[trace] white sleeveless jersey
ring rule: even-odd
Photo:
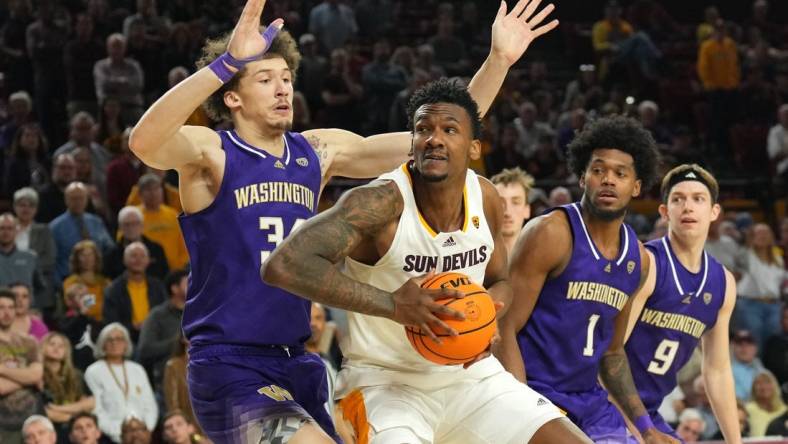
[[[454,271],[468,275],[476,284],[483,285],[486,268],[493,252],[494,240],[484,214],[482,191],[477,175],[471,170],[467,171],[463,196],[465,217],[462,229],[448,233],[436,233],[426,222],[418,210],[412,188],[410,174],[405,163],[398,169],[380,176],[380,180],[391,180],[396,183],[404,201],[404,206],[392,244],[386,254],[372,267],[346,257],[343,272],[352,278],[389,292],[397,290],[410,278],[423,275],[434,269],[436,273]],[[486,359],[465,370],[460,365],[444,366],[431,363],[416,352],[408,340],[403,326],[386,318],[348,312],[349,334],[340,344],[345,358],[337,383],[337,397],[341,398],[354,388],[385,384],[406,384],[427,389],[444,387],[464,378],[482,378],[504,370],[495,358]]]

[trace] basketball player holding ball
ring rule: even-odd
[[[512,296],[507,277],[507,254],[501,231],[503,216],[502,202],[493,184],[468,169],[470,160],[479,158],[481,124],[477,106],[463,86],[445,79],[428,84],[413,94],[407,110],[413,133],[412,160],[370,184],[348,191],[334,207],[306,223],[272,254],[261,271],[265,281],[312,300],[353,311],[348,313],[350,335],[342,344],[345,361],[337,379],[340,420],[351,424],[357,442],[378,444],[425,443],[587,443],[591,442],[551,403],[506,372],[496,358],[485,354],[470,366],[434,364],[418,354],[410,344],[402,326],[388,319],[393,308],[390,301],[404,287],[417,285],[413,279],[432,271],[462,273],[478,284],[483,284],[494,300],[507,304]],[[434,322],[420,330],[442,330],[444,322]],[[344,261],[344,275],[336,265]]]
[[[598,384],[598,376],[625,413],[639,428],[647,444],[677,442],[654,428],[640,399],[628,365],[624,345],[628,316],[633,303],[631,297],[642,284],[648,274],[649,260],[633,229],[623,222],[630,200],[640,194],[641,187],[648,188],[655,178],[658,155],[652,136],[634,120],[622,117],[600,118],[586,127],[569,146],[569,162],[584,191],[582,201],[554,209],[527,223],[511,255],[510,277],[514,294],[512,305],[500,321],[502,342],[494,350],[507,369],[519,380],[541,393],[566,412],[569,418],[597,443],[617,443],[636,442],[627,432],[626,424],[616,408],[608,399],[608,392]]]
[[[202,428],[214,442],[256,442],[325,443],[337,440],[331,419],[323,407],[328,396],[324,363],[317,357],[304,352],[303,344],[310,335],[310,302],[260,282],[259,272],[263,259],[302,222],[315,214],[320,191],[332,176],[375,177],[406,160],[411,135],[405,132],[367,137],[336,129],[311,130],[302,134],[289,131],[293,118],[293,81],[300,57],[293,38],[285,32],[278,33],[283,21],[277,20],[261,35],[259,23],[265,0],[248,0],[232,33],[206,44],[199,70],[158,99],[138,122],[129,139],[130,149],[145,163],[158,169],[177,169],[184,214],[180,220],[192,265],[182,327],[190,342],[189,389],[194,410]],[[534,39],[558,25],[554,22],[538,27],[551,8],[529,20],[539,1],[521,0],[510,14],[499,13],[494,24],[490,55],[468,87],[486,112],[510,66],[517,61]],[[449,315],[458,313],[420,297],[437,293],[417,288],[398,301],[390,316],[398,322],[417,325],[435,318],[429,307]],[[209,128],[183,125],[191,113],[204,103],[214,118],[232,120],[235,130],[216,132]]]

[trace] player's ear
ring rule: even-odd
[[[668,220],[668,211],[667,206],[663,203],[659,205],[658,210],[659,213],[662,219],[667,221]]]
[[[585,173],[584,173],[582,174],[581,174],[578,180],[579,187],[582,189],[585,189]]]
[[[223,100],[225,105],[232,110],[233,109],[241,106],[242,102],[240,96],[234,91],[229,90],[225,92],[223,96]]]
[[[412,131],[411,136],[411,143],[410,148],[408,154],[409,157],[413,157],[414,153],[414,135]]]
[[[480,158],[481,154],[481,144],[480,140],[476,139],[474,139],[471,143],[470,149],[469,152],[470,159],[474,160],[478,160]]]
[[[721,207],[718,203],[714,203],[712,207],[711,216],[711,222],[713,222],[717,220],[720,215],[721,211]]]
[[[641,191],[642,181],[640,180],[636,180],[634,186],[633,190],[632,195],[633,198],[639,196]]]

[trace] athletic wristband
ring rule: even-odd
[[[649,415],[646,414],[639,417],[634,421],[634,425],[641,434],[644,434],[647,430],[655,427]]]
[[[280,26],[270,24],[262,34],[266,42],[265,48],[259,54],[247,58],[239,59],[234,58],[229,52],[225,52],[211,62],[208,66],[224,84],[230,81],[237,71],[240,71],[248,63],[261,59],[270,47],[273,41],[280,30]],[[238,70],[234,72],[228,68],[228,65]]]

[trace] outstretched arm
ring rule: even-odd
[[[350,190],[329,210],[311,219],[282,243],[261,267],[261,277],[265,282],[316,302],[343,309],[375,316],[385,317],[407,325],[417,325],[429,333],[429,326],[439,326],[453,331],[432,312],[462,319],[459,313],[442,305],[434,303],[434,298],[459,296],[458,292],[446,289],[436,290],[423,290],[412,278],[393,294],[353,279],[340,272],[335,265],[349,255],[366,240],[372,239],[393,222],[397,222],[404,204],[396,184],[389,181],[379,181]]]
[[[511,66],[520,59],[532,42],[537,38],[558,26],[558,20],[553,20],[546,24],[539,26],[553,10],[554,6],[550,4],[534,15],[541,0],[520,0],[508,14],[506,4],[502,2],[492,27],[492,41],[489,55],[468,86],[468,91],[476,102],[481,116],[486,114],[495,98]],[[360,178],[375,177],[394,168],[408,159],[408,154],[411,144],[411,134],[407,132],[389,133],[365,138],[350,132],[334,129],[319,129],[307,131],[303,133],[320,157],[322,170],[325,184],[333,176]]]
[[[734,276],[726,270],[726,283],[725,300],[719,312],[714,328],[702,337],[702,345],[703,359],[702,372],[706,386],[713,389],[707,390],[710,402],[723,434],[726,443],[741,443],[741,434],[738,419],[737,407],[729,351],[729,342],[728,333],[730,319],[735,304],[736,292],[736,285]]]
[[[219,149],[220,143],[219,137],[212,129],[196,126],[183,126],[187,119],[198,107],[222,86],[222,81],[209,67],[204,67],[168,91],[153,104],[134,127],[129,140],[129,147],[145,164],[160,169],[177,169],[190,164],[197,164],[205,158],[206,150]],[[262,53],[266,47],[266,41],[259,32],[260,18],[266,0],[248,0],[244,8],[228,45],[228,52],[237,59],[252,57]],[[277,20],[276,25],[281,28],[282,22]],[[236,69],[228,67],[232,72]]]
[[[633,298],[630,299],[615,319],[615,331],[610,345],[602,357],[599,376],[607,390],[626,417],[633,423],[638,425],[637,419],[648,413],[640,398],[631,373],[624,346],[627,327],[633,307]],[[647,444],[664,443],[678,443],[675,439],[660,432],[652,426],[640,432]],[[638,294],[646,282],[649,275],[651,256],[647,254],[645,249],[640,243],[641,267],[641,278],[640,285],[634,294]]]
[[[502,342],[493,347],[493,352],[507,370],[522,382],[526,382],[526,370],[517,339],[517,335],[527,322],[537,302],[544,283],[553,271],[559,268],[571,250],[571,240],[566,219],[562,212],[557,212],[534,219],[525,226],[512,252],[509,268],[509,279],[513,294],[510,306],[498,323]]]

